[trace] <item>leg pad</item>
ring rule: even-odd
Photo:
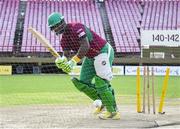
[[[73,78],[71,79],[76,88],[80,91],[85,93],[87,96],[93,100],[99,99],[99,96],[96,89],[94,85],[89,85],[85,83],[84,83],[76,78]]]
[[[115,112],[116,110],[116,105],[115,98],[113,94],[113,90],[108,86],[110,85],[108,81],[101,78],[97,76],[95,78],[95,83],[98,94],[99,94],[103,104],[107,109],[109,112]]]

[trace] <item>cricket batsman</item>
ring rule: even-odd
[[[63,16],[59,13],[55,12],[50,14],[48,18],[48,25],[51,31],[54,31],[57,36],[62,35],[60,43],[63,50],[63,56],[56,59],[55,63],[58,68],[63,70],[64,72],[69,73],[72,71],[73,67],[77,65],[83,58],[82,66],[80,74],[80,79],[72,78],[72,82],[77,89],[81,92],[85,93],[90,99],[95,100],[99,99],[103,102],[101,107],[97,107],[94,113],[97,114],[100,119],[111,119],[116,120],[120,119],[120,115],[117,109],[116,102],[113,89],[110,83],[113,77],[111,68],[114,57],[114,51],[110,44],[108,43],[94,32],[84,25],[80,23],[66,23]],[[70,56],[72,51],[76,53],[69,61],[67,60]],[[107,108],[105,112],[102,112],[103,108]],[[95,82],[93,85],[92,81],[94,77]]]

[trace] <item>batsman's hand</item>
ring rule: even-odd
[[[62,66],[61,70],[62,69],[65,73],[69,73],[74,69],[72,68],[78,64],[73,60],[71,60],[69,61],[63,65]]]
[[[56,66],[60,69],[62,69],[62,68],[65,64],[65,62],[66,64],[68,60],[67,59],[65,56],[60,57],[56,58],[55,62]]]

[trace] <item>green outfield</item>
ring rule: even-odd
[[[0,76],[0,106],[16,105],[20,105],[43,104],[61,104],[65,105],[76,104],[87,104],[91,103],[91,100],[84,95],[85,94],[79,92],[73,85],[70,80],[71,77],[67,75],[14,75],[12,76]],[[115,90],[118,103],[128,103],[126,104],[133,103],[133,105],[136,101],[136,76],[115,76],[112,82],[112,84]],[[168,85],[167,96],[166,94],[166,99],[175,99],[180,98],[180,79],[177,77],[170,77]],[[155,93],[157,100],[160,96],[162,91],[163,77],[155,77]],[[142,87],[142,79],[141,81],[141,89]]]

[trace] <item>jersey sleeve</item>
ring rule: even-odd
[[[86,31],[86,30],[83,24],[77,23],[74,27],[73,31],[76,36],[78,39],[79,40],[80,40],[86,37],[87,36]]]

